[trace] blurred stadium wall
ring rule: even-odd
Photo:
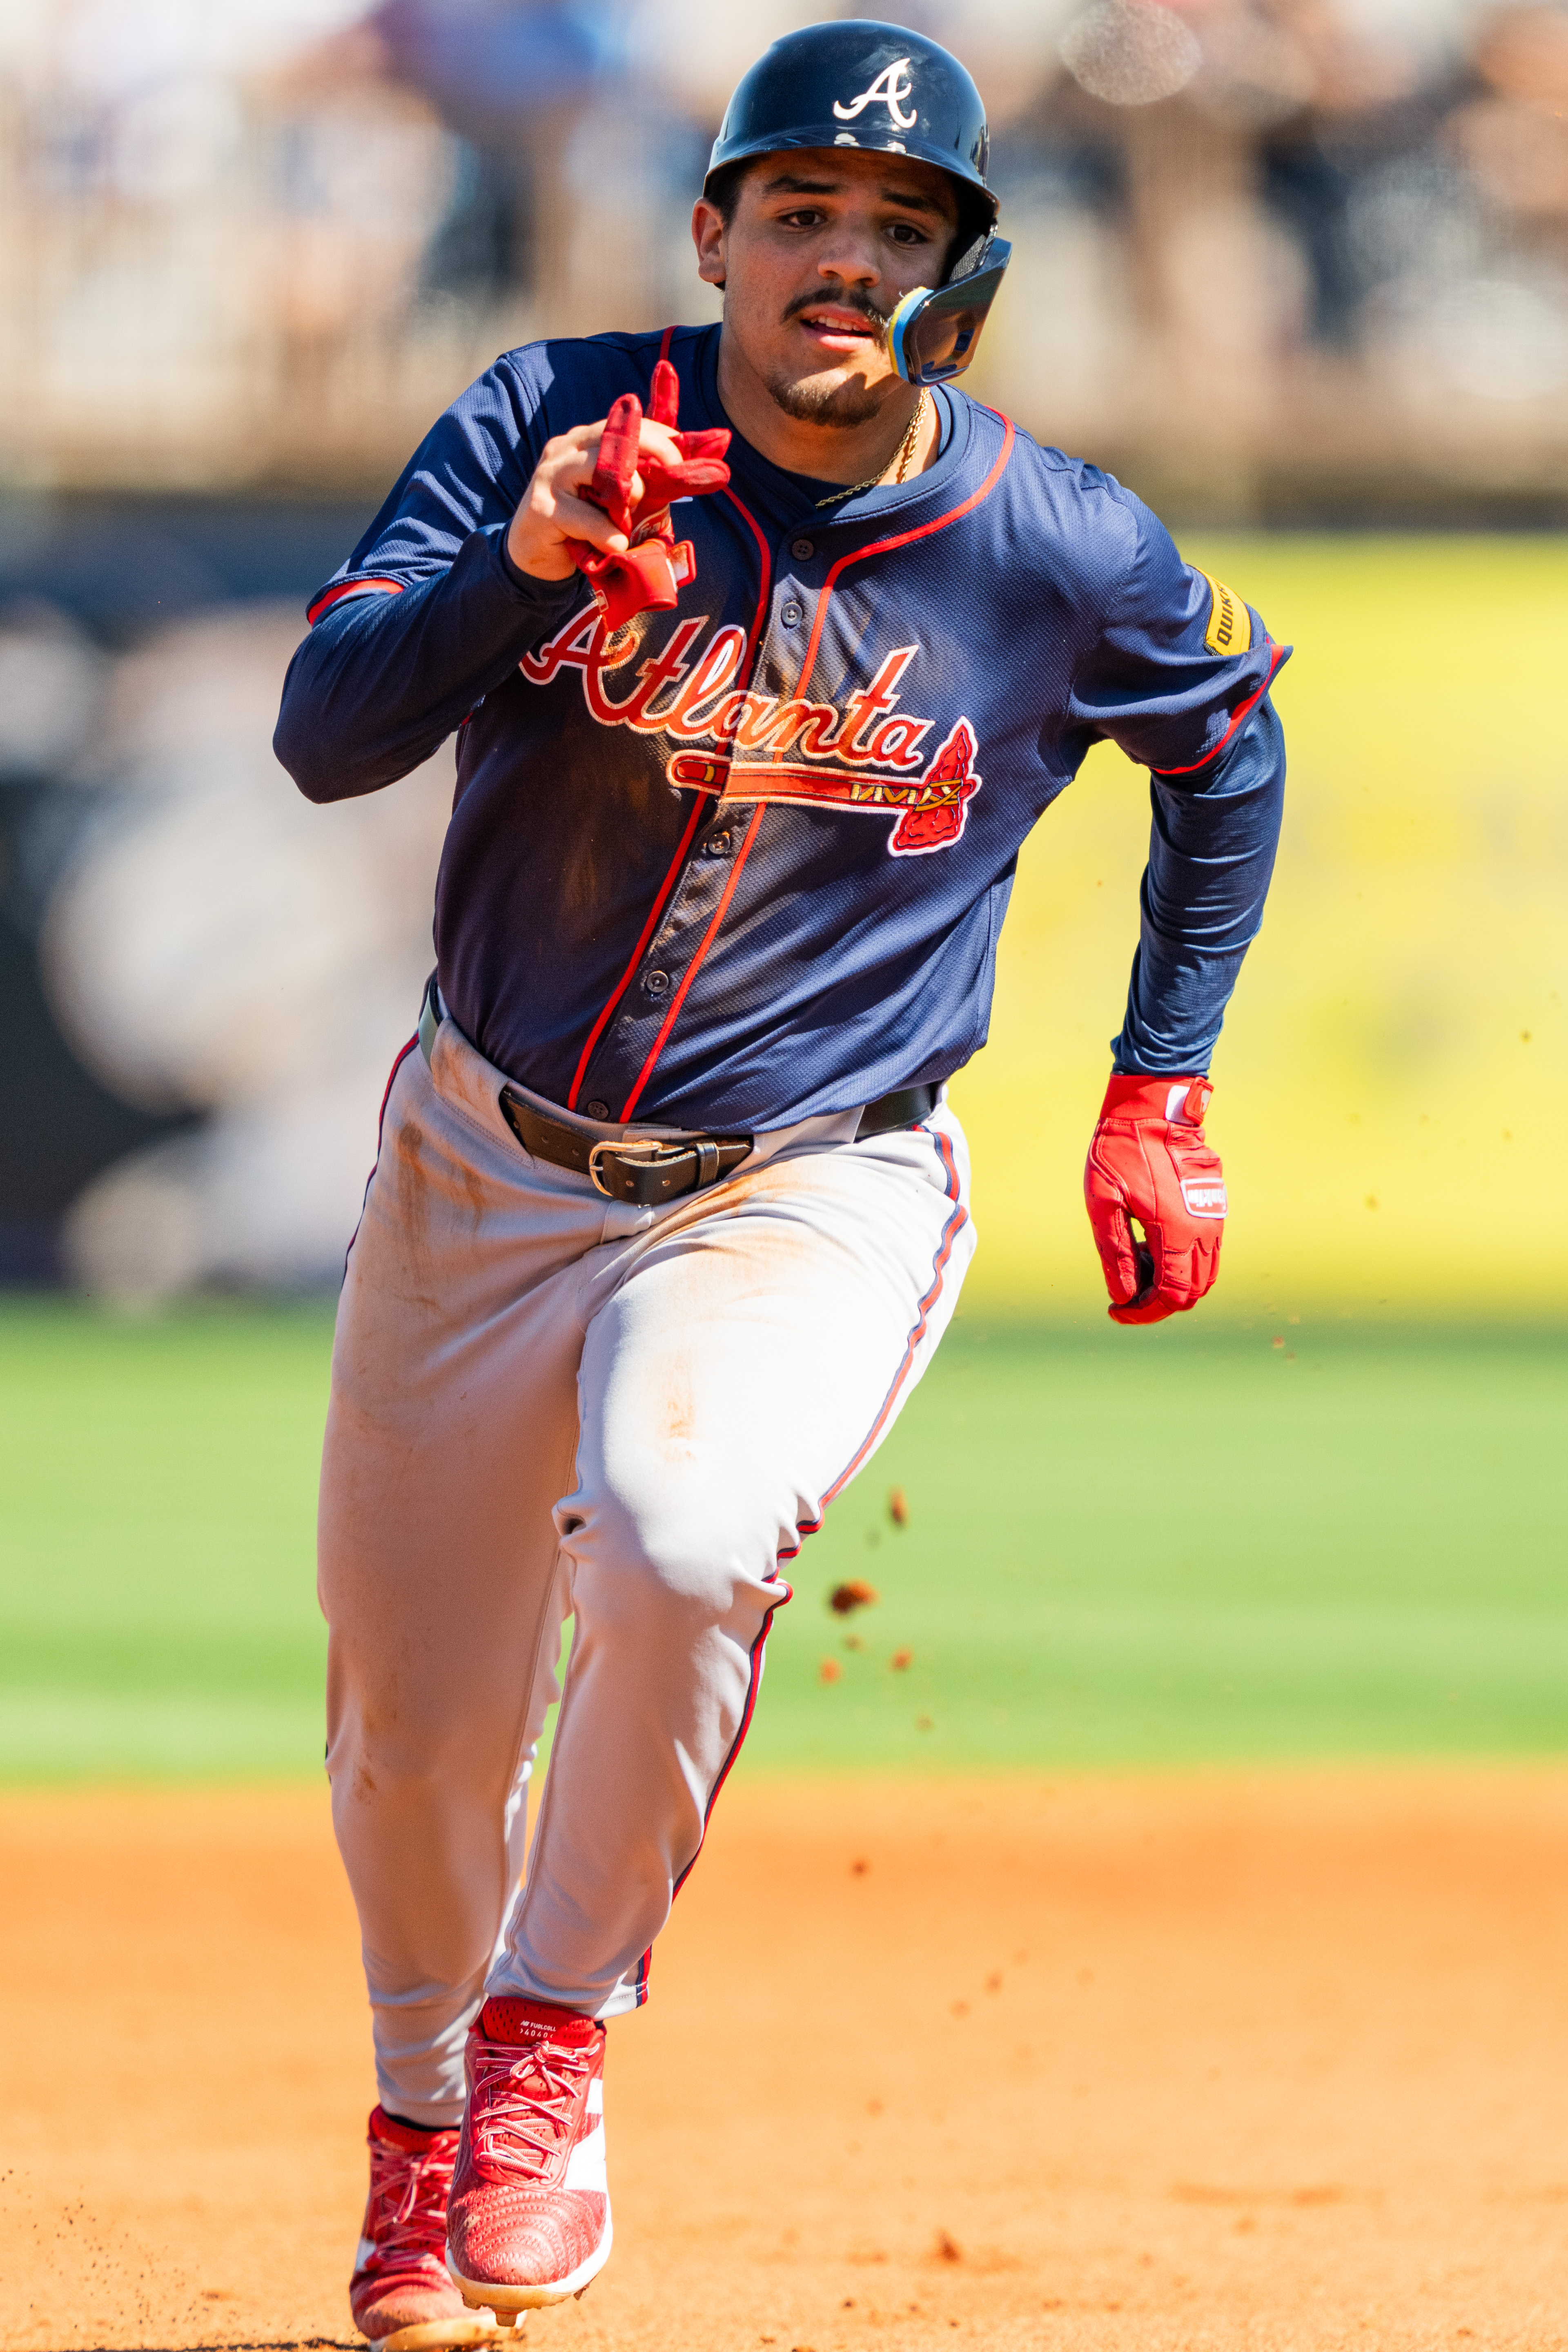
[[[343,554],[433,415],[499,349],[533,335],[712,316],[689,260],[689,205],[724,96],[766,39],[822,10],[701,0],[12,0],[0,32],[0,962],[11,1055],[0,1129],[0,1280],[81,1279],[122,1294],[330,1280],[354,1215],[385,1064],[412,1024],[449,772],[443,761],[374,802],[321,813],[298,802],[267,750],[278,684],[305,596]],[[1568,488],[1568,11],[1444,0],[922,0],[919,20],[965,55],[986,93],[1015,264],[974,386],[1036,431],[1121,473],[1300,648],[1279,691],[1293,746],[1291,812],[1276,898],[1219,1055],[1215,1130],[1236,1179],[1226,1297],[1244,1312],[1562,1311],[1565,1253],[1546,1213],[1563,1160],[1562,882],[1568,856],[1552,691],[1568,600],[1560,529]],[[980,1296],[1031,1312],[1098,1312],[1075,1176],[1122,996],[1147,814],[1141,780],[1102,751],[1025,856],[991,1049],[959,1083],[979,1151]],[[1425,538],[1302,536],[1373,524]]]

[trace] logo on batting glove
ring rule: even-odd
[[[1111,1303],[1109,1315],[1119,1323],[1151,1323],[1192,1308],[1215,1279],[1228,1201],[1220,1161],[1205,1139],[1202,1123],[1211,1090],[1206,1076],[1171,1078],[1119,1074],[1110,1079],[1090,1145],[1085,1173],[1086,1203]]]

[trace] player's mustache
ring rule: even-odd
[[[780,322],[786,322],[808,310],[824,307],[858,312],[867,320],[879,334],[884,330],[891,314],[879,308],[868,297],[859,293],[846,291],[833,294],[819,292],[795,298],[786,307]]]

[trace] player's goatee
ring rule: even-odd
[[[887,392],[877,393],[858,383],[836,383],[815,378],[795,381],[782,375],[767,382],[767,390],[779,410],[795,420],[836,427],[856,426],[875,419],[884,404]]]

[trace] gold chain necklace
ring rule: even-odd
[[[891,465],[894,468],[894,486],[901,485],[913,455],[924,415],[926,395],[923,388],[919,394],[913,415]],[[885,465],[878,475],[848,487],[815,502],[818,509],[839,502],[882,484],[889,467]]]

